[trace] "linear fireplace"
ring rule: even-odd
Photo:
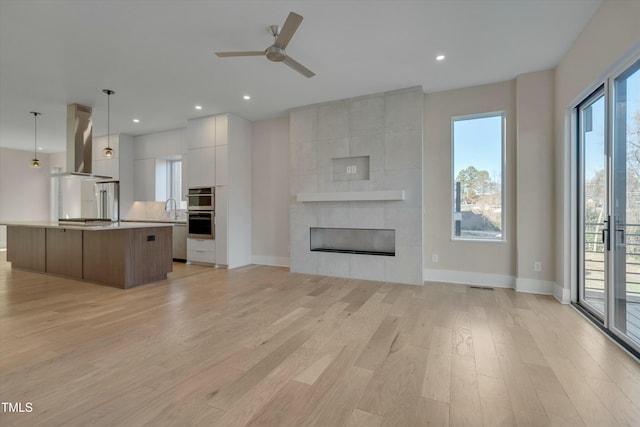
[[[391,256],[395,256],[395,229],[369,229],[347,228],[330,228],[310,227],[310,250],[316,252],[323,252],[344,253],[368,255]]]

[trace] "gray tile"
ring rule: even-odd
[[[422,200],[423,196],[422,187],[422,171],[419,169],[406,169],[404,170],[393,170],[385,172],[385,190],[405,190],[405,200],[398,202],[390,202],[389,207],[422,207]]]
[[[317,208],[318,226],[323,227],[348,227],[349,213],[348,203],[335,202],[337,203],[321,203]]]
[[[335,139],[348,137],[349,117],[348,101],[343,100],[318,105],[318,139]]]
[[[350,277],[350,265],[349,260],[350,254],[332,253],[327,253],[319,252],[314,254],[318,259],[318,265],[317,270],[318,274],[335,277]]]
[[[290,140],[296,142],[305,142],[316,141],[318,136],[318,106],[308,106],[295,109],[290,112]]]
[[[310,227],[318,226],[318,214],[316,208],[312,204],[304,203],[300,203],[290,207],[290,233],[292,241],[302,241],[306,242],[308,248],[309,240],[309,231]]]
[[[369,171],[384,169],[385,149],[385,137],[384,132],[380,131],[349,137],[349,156],[369,156]]]
[[[367,228],[380,229],[385,228],[385,209],[382,204],[374,202],[367,204],[370,202],[361,202],[363,203],[352,204],[349,210],[349,216],[348,227],[353,228]]]
[[[350,278],[359,279],[381,281],[385,280],[385,257],[381,256],[365,255],[354,255],[350,255]]]
[[[296,175],[316,173],[318,169],[318,161],[317,144],[316,140],[311,142],[292,142],[290,145],[290,172],[292,175]]]
[[[360,135],[364,133],[370,133],[383,130],[385,122],[384,117],[385,108],[383,95],[373,95],[351,99],[349,105],[349,136]]]
[[[298,242],[294,241],[291,246],[290,263],[290,271],[295,273],[318,274],[318,262],[317,253],[312,253],[309,249],[308,245],[305,246],[302,242]]]
[[[422,251],[421,246],[396,246],[396,257],[386,257],[385,262],[385,280],[389,282],[404,283],[418,285],[422,285],[423,266]]]
[[[384,228],[396,230],[396,245],[403,246],[421,246],[423,241],[422,218],[422,208],[393,208],[389,207],[384,210]]]
[[[330,175],[328,173],[326,174],[319,175],[318,184],[318,191],[323,192],[338,192],[349,191],[349,181],[333,181]]]
[[[318,174],[312,174],[310,175],[298,175],[290,176],[290,193],[294,198],[299,193],[313,193],[318,192]]]
[[[408,169],[421,168],[423,159],[422,154],[422,132],[411,131],[413,132],[385,133],[385,170],[402,169]]]
[[[424,95],[421,88],[385,93],[385,131],[421,131],[423,124],[423,113]]]
[[[376,171],[370,171],[369,176],[369,180],[354,181],[350,181],[348,191],[376,191],[385,189],[385,173],[381,170]]]
[[[336,139],[326,139],[318,141],[318,168],[321,173],[331,173],[332,159],[337,158],[349,157],[349,140],[346,138],[338,138]]]

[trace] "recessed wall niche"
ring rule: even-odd
[[[369,156],[360,156],[356,157],[332,158],[331,169],[331,179],[333,182],[363,180],[369,180],[370,160]]]

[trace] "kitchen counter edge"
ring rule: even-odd
[[[97,225],[85,224],[60,224],[57,222],[48,221],[32,222],[28,222],[0,221],[0,225],[26,227],[58,229],[67,229],[93,231],[103,231],[123,229],[149,228],[156,227],[168,227],[173,225],[172,223],[150,222],[118,222],[110,224],[101,224]]]

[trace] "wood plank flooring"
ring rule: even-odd
[[[0,413],[0,425],[7,426],[338,426],[637,426],[640,421],[640,366],[570,307],[559,304],[551,297],[516,293],[507,289],[484,290],[458,285],[428,283],[422,287],[294,274],[283,268],[252,266],[230,271],[176,263],[167,280],[127,290],[118,289],[12,269],[0,251],[0,401],[33,403],[32,413]]]

